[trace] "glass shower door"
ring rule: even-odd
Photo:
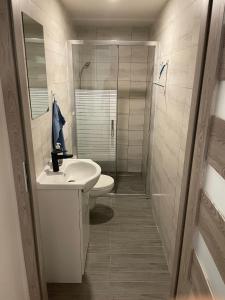
[[[77,82],[75,82],[75,132],[76,139],[75,140],[76,151],[79,158],[89,158],[97,162],[101,167],[103,173],[111,175],[115,177],[116,171],[116,138],[117,134],[116,130],[117,118],[117,87],[118,65],[118,50],[116,46],[99,46],[79,45],[77,49],[73,49],[75,52],[76,62],[74,65],[74,74],[76,74]]]
[[[78,89],[75,91],[76,103],[76,126],[77,138],[76,142],[78,157],[81,158],[89,158],[100,164],[103,172],[111,173],[115,172],[116,152],[116,115],[117,91],[113,90],[92,90]]]

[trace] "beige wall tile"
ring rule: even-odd
[[[132,63],[131,66],[131,80],[134,81],[142,81],[146,82],[147,76],[147,64],[145,63]]]
[[[130,98],[136,98],[134,99],[141,98],[145,99],[146,95],[146,82],[142,81],[143,82],[139,81],[132,81],[130,84]]]
[[[132,49],[132,62],[139,63],[139,62],[142,63],[146,63],[147,65],[148,53],[148,47],[144,46],[133,46]]]
[[[117,128],[120,130],[128,130],[128,127],[129,115],[122,114],[120,115],[119,113],[118,117],[118,121]]]
[[[77,31],[77,35],[78,39],[97,40],[95,39],[104,40],[109,40],[114,39],[123,40],[144,41],[150,40],[149,39],[149,28],[145,27],[132,27],[134,28],[126,27],[117,27],[119,26],[111,27],[107,26],[103,27],[87,26],[81,26],[76,29]]]
[[[124,27],[126,28],[113,28],[112,31],[112,39],[119,40],[131,40],[132,34],[132,29],[128,27],[129,28]]]
[[[98,81],[94,80],[82,80],[81,84],[81,88],[84,89],[93,89],[97,88],[97,85]],[[80,86],[80,82],[78,82],[79,84]]]
[[[117,144],[126,145],[128,145],[128,130],[120,130],[120,128],[117,132]]]
[[[130,115],[129,118],[129,130],[143,130],[144,122],[144,115]]]
[[[84,63],[85,62],[89,61],[91,62],[95,62],[96,60],[96,48],[95,46],[87,45],[78,45],[80,46],[73,47],[73,52],[77,49],[78,49],[78,53],[77,56],[79,57],[74,57],[75,61],[77,59],[79,59],[79,61]]]
[[[111,89],[116,90],[117,88],[117,81],[115,80],[96,80],[95,83],[95,88],[98,89]]]
[[[118,99],[118,114],[129,114],[130,110],[129,108],[130,104],[129,99]]]
[[[127,159],[123,159],[122,161],[122,159],[118,159],[117,162],[117,171],[120,172],[127,172],[128,170],[128,163]]]
[[[141,130],[137,130],[135,131],[129,130],[128,135],[129,143],[129,147],[130,145],[132,146],[137,145],[142,146],[143,142],[143,131]]]
[[[113,63],[98,63],[96,67],[96,79],[99,80],[117,80],[117,65]]]
[[[157,81],[159,68],[160,64],[168,60],[169,64],[167,78],[166,95],[164,95],[163,90],[153,85],[153,103],[155,103],[154,138],[154,142],[151,149],[153,156],[151,163],[151,182],[153,205],[154,210],[166,253],[167,260],[170,271],[172,269],[178,217],[180,190],[184,161],[184,154],[186,143],[192,91],[199,35],[201,8],[201,0],[192,0],[184,1],[170,0],[158,18],[151,31],[151,39],[158,41],[159,47],[155,63],[155,68],[154,77]],[[154,194],[164,194],[164,196],[154,196]],[[164,73],[162,80],[164,82],[166,73]],[[151,80],[150,75],[147,80]]]
[[[119,62],[131,62],[131,57],[132,53],[131,49],[133,48],[130,46],[119,46]]]
[[[142,158],[142,146],[130,146],[129,144],[128,151],[128,159],[130,160],[134,159],[138,159]]]
[[[118,50],[117,46],[96,46],[95,53],[96,57],[96,61],[99,62],[111,62],[117,64],[118,58]]]
[[[134,160],[128,160],[128,169],[127,167],[128,172],[139,172],[137,173],[141,172],[141,170],[142,160],[138,160],[136,159]]]
[[[79,27],[81,28],[77,28],[77,38],[83,40],[93,40],[97,39],[97,32],[96,28],[90,27]]]
[[[119,72],[118,76],[119,80],[130,80],[131,76],[131,64],[129,63],[119,63]]]
[[[127,159],[128,157],[128,146],[124,145],[118,145],[117,148],[117,158],[120,159]]]
[[[119,80],[118,83],[118,98],[129,98],[130,96],[130,86],[131,84],[129,80]]]
[[[149,29],[147,28],[132,28],[132,40],[137,41],[144,41],[149,40]]]
[[[133,114],[144,115],[145,109],[145,99],[130,99],[130,114]]]
[[[99,27],[101,28],[97,28],[97,39],[100,40],[104,40],[113,39],[113,29],[110,27],[104,27],[106,28],[102,27],[103,28]]]

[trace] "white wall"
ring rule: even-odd
[[[18,213],[14,184],[10,151],[3,101],[2,89],[0,80],[0,132],[1,144],[0,167],[0,299],[9,300],[27,300],[29,299],[27,279],[26,277],[25,264],[23,255]]]

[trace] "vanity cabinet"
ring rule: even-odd
[[[44,261],[47,282],[66,283],[81,283],[84,272],[87,251],[89,239],[89,192],[85,193],[78,189],[38,189],[38,201],[40,220],[40,224]]]

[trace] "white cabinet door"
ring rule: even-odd
[[[63,190],[63,189],[43,189],[38,191],[38,199],[41,230],[41,236],[43,244],[44,256],[45,261],[46,277],[48,282],[63,283],[81,283],[82,279],[83,266],[82,263],[82,241],[81,212],[80,204],[81,200],[79,192],[77,190],[67,189]]]

